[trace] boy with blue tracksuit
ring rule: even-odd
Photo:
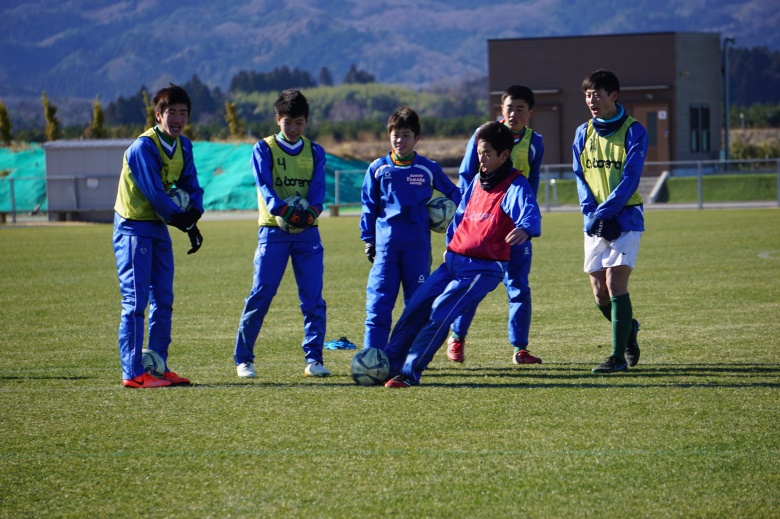
[[[325,153],[321,146],[303,137],[309,114],[309,105],[304,95],[299,90],[291,89],[282,92],[275,103],[276,121],[281,131],[260,141],[254,146],[251,164],[257,188],[259,217],[258,244],[254,258],[253,286],[245,302],[235,342],[234,359],[239,377],[252,378],[256,376],[254,364],[254,346],[271,303],[281,282],[287,263],[290,258],[297,284],[301,311],[304,318],[304,336],[302,344],[306,363],[304,375],[318,377],[330,376],[330,372],[323,364],[323,350],[326,327],[326,304],[322,296],[324,265],[323,256],[324,252],[317,225],[325,197]],[[309,202],[309,209],[300,209],[289,206],[285,199],[296,194]],[[276,218],[281,218],[297,232],[289,232],[279,227]]]
[[[585,247],[584,271],[588,273],[597,307],[612,326],[612,352],[605,362],[593,368],[593,373],[609,373],[623,371],[637,364],[640,356],[637,340],[639,322],[634,318],[628,287],[629,278],[637,259],[639,244],[644,228],[643,201],[637,190],[647,152],[648,137],[645,129],[617,103],[620,90],[619,80],[614,73],[601,69],[584,78],[582,88],[592,119],[577,128],[573,145],[573,165],[581,208],[584,217]]]
[[[192,143],[182,134],[191,110],[190,98],[184,89],[172,84],[157,92],[153,98],[156,126],[147,130],[132,143],[125,153],[115,204],[113,239],[122,303],[118,344],[123,373],[123,387],[148,388],[191,383],[188,379],[179,376],[167,367],[169,345],[171,341],[171,325],[173,297],[174,258],[168,224],[188,234],[192,246],[188,254],[196,252],[202,244],[202,237],[196,224],[203,212],[203,191],[199,185],[192,152]],[[148,348],[159,354],[166,363],[166,371],[161,379],[143,371],[142,356],[145,327],[145,311],[149,305]],[[188,192],[190,199],[190,208],[180,208],[170,200],[165,191],[174,187]]]
[[[458,188],[443,172],[438,164],[416,153],[414,149],[420,138],[420,125],[418,115],[408,107],[402,107],[390,116],[387,125],[392,151],[372,163],[367,170],[361,190],[362,209],[360,227],[367,257],[373,263],[367,285],[365,330],[363,347],[385,348],[391,330],[392,314],[400,286],[402,286],[405,305],[430,274],[431,260],[431,233],[426,205],[435,189],[459,204],[461,197]]]
[[[467,190],[447,231],[447,249],[443,263],[418,290],[406,306],[395,327],[385,350],[390,361],[390,378],[385,385],[392,388],[405,388],[418,385],[422,374],[447,336],[450,326],[457,315],[474,310],[482,299],[504,279],[511,252],[511,248],[541,234],[541,214],[528,180],[513,167],[510,156],[513,145],[512,132],[500,122],[490,122],[479,128],[476,135],[481,170]]]
[[[514,144],[511,155],[513,166],[527,178],[534,196],[537,196],[540,179],[540,168],[544,153],[542,136],[526,126],[532,116],[535,102],[533,91],[528,87],[520,85],[512,85],[502,95],[501,102],[502,118],[499,120],[511,130],[514,138]],[[509,300],[508,336],[510,344],[514,347],[513,364],[527,364],[542,363],[541,359],[530,354],[528,347],[532,308],[531,299],[531,291],[528,280],[532,261],[532,242],[530,240],[512,247],[510,259],[505,273],[504,282]],[[447,357],[454,362],[464,362],[466,337],[475,313],[471,311],[461,315],[452,323],[452,335],[448,340]],[[477,154],[476,133],[469,141],[460,168],[459,188],[462,192],[466,190],[479,171],[480,166]]]

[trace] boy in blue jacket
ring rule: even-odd
[[[192,246],[188,254],[196,253],[203,240],[196,224],[203,212],[203,190],[199,184],[192,151],[192,143],[182,134],[191,111],[191,101],[184,88],[171,84],[156,93],[153,99],[157,125],[147,130],[132,143],[125,153],[115,204],[113,239],[122,303],[118,345],[123,373],[123,387],[148,388],[191,383],[188,379],[179,376],[167,367],[172,322],[174,263],[172,244],[167,224],[188,234]],[[144,315],[148,304],[149,308],[148,348],[159,354],[166,363],[166,371],[161,379],[144,372],[142,357],[145,321]],[[184,211],[172,202],[165,191],[175,186],[190,195],[190,208]]]
[[[318,219],[325,196],[325,153],[322,147],[303,136],[308,121],[309,107],[307,99],[299,90],[291,89],[282,92],[275,103],[276,121],[281,131],[258,142],[253,149],[251,164],[257,188],[259,217],[258,244],[254,257],[253,285],[242,312],[235,343],[234,358],[238,377],[251,378],[256,377],[254,346],[273,298],[282,280],[288,261],[291,260],[297,285],[304,327],[303,349],[306,365],[304,372],[305,376],[322,377],[330,376],[330,372],[323,364],[323,351],[326,328],[326,303],[322,297],[324,266],[324,252],[318,228]],[[297,209],[288,205],[285,199],[296,194],[309,202],[309,209]],[[278,216],[299,232],[290,233],[279,227]]]
[[[426,205],[435,189],[459,204],[461,196],[458,189],[437,164],[413,151],[420,138],[420,122],[417,114],[408,107],[401,107],[390,116],[387,125],[392,150],[385,156],[374,161],[367,170],[361,190],[362,209],[360,222],[361,238],[365,243],[367,259],[373,263],[367,284],[365,329],[363,347],[385,348],[391,330],[392,314],[400,286],[403,287],[404,304],[408,302],[416,290],[430,276],[431,258],[431,233]]]
[[[541,234],[541,214],[528,180],[512,164],[509,158],[514,143],[511,130],[499,122],[490,122],[479,128],[476,135],[478,154],[481,166],[479,175],[468,188],[447,231],[447,248],[443,263],[418,290],[406,306],[394,329],[385,351],[390,361],[390,378],[385,385],[392,388],[406,388],[418,385],[422,374],[446,338],[450,326],[457,315],[473,311],[486,295],[497,287],[503,279],[510,259],[511,248]]]
[[[614,73],[601,69],[584,78],[582,88],[592,119],[577,128],[573,145],[573,165],[581,208],[584,217],[585,255],[584,269],[589,275],[597,307],[612,326],[612,352],[605,362],[592,369],[593,373],[610,373],[624,370],[637,364],[641,353],[636,339],[640,324],[633,317],[632,305],[628,290],[629,277],[636,263],[640,241],[644,228],[643,201],[637,190],[647,152],[648,137],[645,129],[617,103],[620,90],[619,80]]]
[[[518,170],[527,178],[534,196],[537,196],[540,179],[540,167],[544,153],[542,136],[527,126],[533,113],[535,98],[532,89],[521,85],[512,85],[502,94],[501,103],[502,117],[498,120],[511,130],[514,140],[511,157],[514,168]],[[505,274],[504,281],[509,301],[508,336],[509,342],[514,348],[512,360],[514,364],[531,364],[542,363],[541,359],[530,354],[528,348],[532,309],[531,292],[528,279],[532,261],[532,244],[530,240],[513,247],[508,267]],[[452,325],[452,335],[448,340],[447,357],[454,362],[464,362],[466,337],[474,316],[474,312],[467,312],[458,317]],[[459,189],[464,193],[481,168],[477,154],[476,133],[469,141],[459,172]]]

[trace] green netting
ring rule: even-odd
[[[12,211],[12,193],[16,211],[27,212],[35,209],[46,210],[45,157],[43,148],[37,144],[30,144],[29,146],[9,148],[0,147],[0,211],[7,212]]]
[[[207,210],[244,210],[257,209],[257,197],[250,162],[253,145],[203,142],[194,142],[193,151],[200,182],[205,192],[204,205]],[[17,212],[26,212],[35,209],[46,210],[45,153],[40,145],[32,144],[23,149],[17,148],[0,148],[0,172],[6,172],[0,179],[0,211],[11,211],[11,184]],[[326,163],[327,175],[327,205],[335,202],[335,171],[356,171],[361,173],[340,175],[339,187],[339,202],[344,203],[359,203],[363,176],[368,164],[362,161],[347,160],[328,154]],[[117,164],[118,174],[122,164]]]

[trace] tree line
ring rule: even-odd
[[[328,67],[321,68],[315,79],[308,71],[282,66],[269,72],[241,71],[231,78],[227,92],[207,86],[195,75],[182,85],[190,95],[194,110],[186,134],[200,140],[222,139],[247,140],[274,132],[273,103],[278,92],[287,88],[304,88],[312,106],[312,117],[308,133],[313,139],[325,134],[339,141],[364,136],[383,136],[387,115],[401,104],[412,105],[420,115],[426,136],[440,137],[469,135],[488,113],[485,79],[471,81],[450,89],[426,92],[376,83],[373,75],[352,65],[340,83],[336,86]],[[730,67],[731,110],[729,115],[731,128],[780,128],[780,52],[756,47],[751,49],[735,48],[731,50]],[[92,120],[88,126],[62,128],[56,115],[57,109],[43,91],[42,100],[46,128],[20,132],[17,140],[37,141],[86,138],[131,138],[155,123],[148,89],[143,85],[136,94],[109,102],[104,110],[98,97],[92,103]],[[0,143],[10,144],[14,136],[7,109],[0,99]]]

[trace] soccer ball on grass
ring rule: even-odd
[[[284,199],[288,205],[290,210],[304,210],[308,209],[310,205],[306,199],[297,195],[293,195]],[[294,234],[302,232],[305,229],[293,227],[280,216],[275,216],[278,227],[288,233]]]
[[[149,373],[154,376],[159,378],[163,376],[166,369],[166,365],[161,356],[155,351],[148,349],[142,349],[142,362],[145,372]]]
[[[358,385],[365,386],[370,386],[383,384],[389,378],[390,370],[390,363],[388,358],[384,351],[376,348],[364,348],[356,353],[351,362],[351,375],[353,379]]]
[[[433,232],[442,233],[446,232],[447,228],[452,220],[456,210],[456,204],[448,198],[443,196],[439,196],[431,199],[426,206],[429,218],[429,222],[430,228]]]

